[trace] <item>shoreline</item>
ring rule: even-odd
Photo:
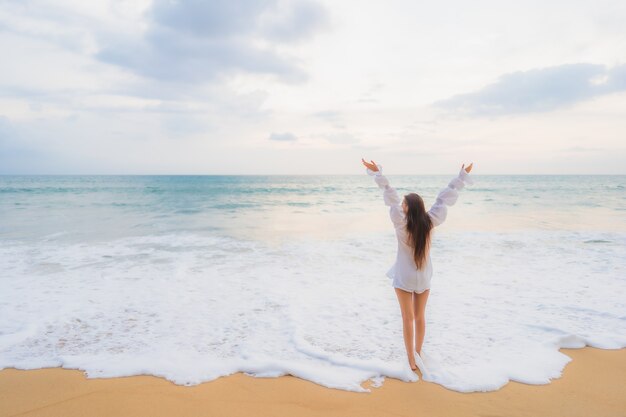
[[[69,417],[87,415],[91,417],[116,415],[149,416],[310,416],[322,414],[326,416],[383,416],[387,415],[470,416],[583,416],[626,417],[626,348],[613,350],[588,347],[577,349],[558,349],[572,359],[565,367],[560,378],[552,379],[549,384],[532,385],[511,381],[498,391],[461,393],[421,380],[411,384],[386,377],[381,388],[372,388],[371,393],[358,393],[328,388],[291,376],[272,378],[257,378],[238,373],[194,386],[180,386],[160,377],[146,375],[110,378],[86,378],[83,371],[60,368],[47,368],[32,370],[6,368],[0,371],[0,416],[60,416]]]

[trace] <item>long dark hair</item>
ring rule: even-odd
[[[414,258],[417,268],[421,269],[425,266],[430,245],[430,236],[433,225],[431,220],[425,209],[423,199],[417,193],[411,193],[404,196],[408,208],[406,216],[407,244],[414,249]]]

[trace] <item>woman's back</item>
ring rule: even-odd
[[[373,171],[368,168],[367,173],[374,176],[379,187],[384,190],[383,195],[385,204],[390,207],[390,218],[394,226],[397,239],[397,250],[396,261],[386,274],[391,280],[394,287],[408,291],[420,293],[430,288],[430,283],[433,271],[429,248],[426,249],[425,262],[422,268],[418,270],[414,256],[414,248],[410,243],[407,227],[407,216],[401,204],[402,201],[394,188],[390,186],[387,178],[382,175],[382,166],[377,165],[379,171]],[[462,166],[458,175],[453,178],[446,187],[439,192],[435,202],[427,212],[433,228],[443,223],[447,216],[447,207],[455,204],[458,198],[458,192],[467,184],[473,184],[473,181]]]

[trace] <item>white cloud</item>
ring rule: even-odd
[[[282,141],[284,142],[297,141],[297,136],[290,132],[279,133],[273,132],[269,135],[269,139],[275,141]]]
[[[130,70],[139,75],[162,80],[175,81],[185,84],[207,81],[219,81],[221,77],[238,72],[245,72],[275,75],[281,82],[298,83],[307,80],[307,73],[295,63],[293,58],[277,52],[275,45],[259,46],[260,41],[269,41],[278,44],[312,36],[318,28],[326,25],[327,17],[324,8],[317,3],[306,0],[283,2],[281,9],[276,1],[256,0],[219,0],[215,1],[185,0],[174,2],[167,0],[155,0],[147,14],[147,29],[134,38],[106,36],[101,37],[102,48],[97,55],[98,59]]]
[[[476,115],[497,115],[548,111],[567,106],[598,96],[626,90],[626,64],[609,68],[603,65],[591,64],[568,64],[559,66],[522,71],[501,75],[496,82],[486,86],[476,92],[458,95],[445,100],[436,102],[435,105]]]

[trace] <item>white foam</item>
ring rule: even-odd
[[[369,379],[376,388],[388,377],[410,382],[420,379],[408,367],[402,336],[400,315],[395,295],[384,273],[393,260],[394,236],[389,233],[368,233],[332,240],[304,239],[274,244],[223,237],[186,233],[124,238],[91,244],[63,242],[52,238],[29,244],[5,240],[0,243],[0,366],[27,369],[55,366],[84,370],[90,378],[151,374],[182,385],[193,385],[240,371],[260,378],[290,374],[328,387],[364,392],[363,383]],[[612,350],[626,346],[625,278],[624,269],[626,235],[618,233],[540,232],[444,232],[433,243],[434,276],[426,314],[427,328],[422,354],[428,373],[423,379],[462,392],[497,390],[511,380],[532,384],[544,384],[559,376],[570,358],[557,350],[561,347],[577,348],[588,345]],[[594,246],[587,241],[604,241]]]

